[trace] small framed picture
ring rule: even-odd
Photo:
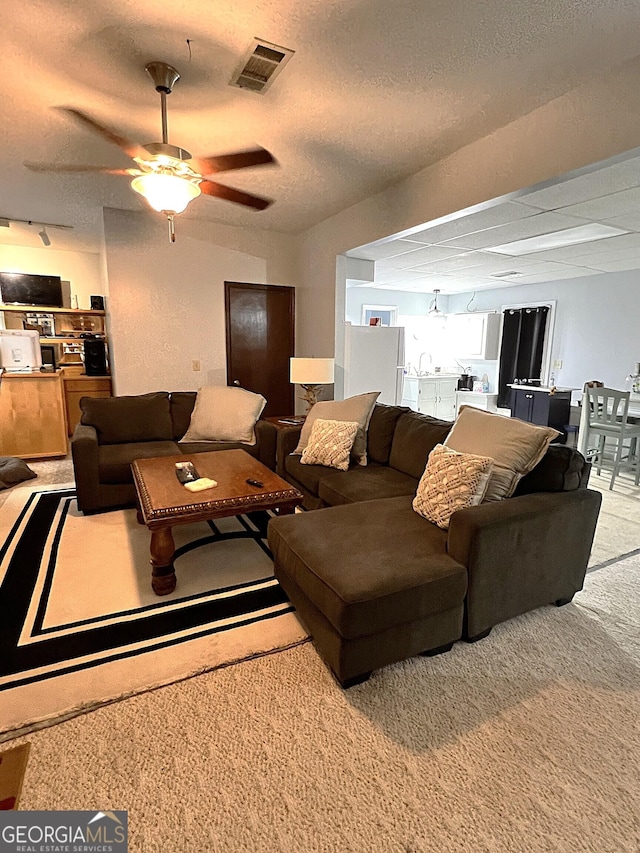
[[[397,323],[397,306],[393,306],[385,305],[381,306],[371,305],[362,305],[361,325],[374,326],[395,326]]]

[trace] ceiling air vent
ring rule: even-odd
[[[269,87],[277,75],[293,55],[295,51],[255,38],[247,54],[243,57],[242,65],[232,78],[229,84],[260,93],[265,92]]]

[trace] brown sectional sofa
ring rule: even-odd
[[[317,646],[343,687],[366,679],[372,670],[417,654],[433,654],[448,650],[461,636],[472,642],[486,636],[494,625],[543,605],[568,603],[583,584],[601,502],[600,494],[587,488],[590,466],[578,452],[563,445],[551,445],[542,461],[520,482],[514,497],[458,511],[452,518],[448,531],[438,528],[414,512],[411,502],[431,449],[444,439],[453,425],[400,407],[375,405],[368,431],[368,466],[353,466],[345,472],[319,466],[300,465],[300,456],[290,455],[297,444],[300,428],[281,430],[278,435],[278,472],[305,495],[303,507],[316,511],[271,520],[268,528],[276,576],[312,632]]]
[[[86,513],[135,504],[135,493],[130,466],[134,459],[176,455],[239,448],[246,450],[270,468],[275,470],[277,429],[268,421],[258,421],[255,428],[256,440],[255,446],[233,442],[200,442],[178,443],[187,431],[196,398],[196,392],[167,392],[162,391],[142,395],[105,398],[81,398],[82,418],[73,435],[71,445],[79,509]]]

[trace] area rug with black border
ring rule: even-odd
[[[236,517],[174,527],[177,586],[172,594],[159,598],[152,592],[149,558],[150,532],[137,522],[134,508],[85,516],[78,511],[73,487],[20,490],[8,498],[0,513],[0,681],[0,741],[113,701],[212,669],[290,647],[309,639],[274,576],[271,556],[266,543],[266,529],[271,513],[258,512]]]

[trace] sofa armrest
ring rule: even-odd
[[[277,449],[276,453],[277,463],[276,472],[280,477],[285,478],[285,458],[293,452],[297,446],[299,441],[302,428],[302,425],[292,425],[285,428],[281,428],[277,430]]]
[[[277,429],[273,424],[265,420],[258,420],[255,426],[256,441],[258,446],[258,459],[271,470],[275,470],[276,464]]]
[[[465,619],[465,635],[470,638],[483,634],[496,624],[533,609],[560,600],[569,599],[582,588],[596,527],[602,496],[596,491],[581,488],[571,492],[536,493],[484,504],[455,512],[451,519],[448,537],[448,554],[468,569],[468,589]]]
[[[79,509],[85,512],[100,508],[99,491],[99,447],[96,429],[93,426],[78,424],[74,432],[71,442],[71,447],[78,504]]]

